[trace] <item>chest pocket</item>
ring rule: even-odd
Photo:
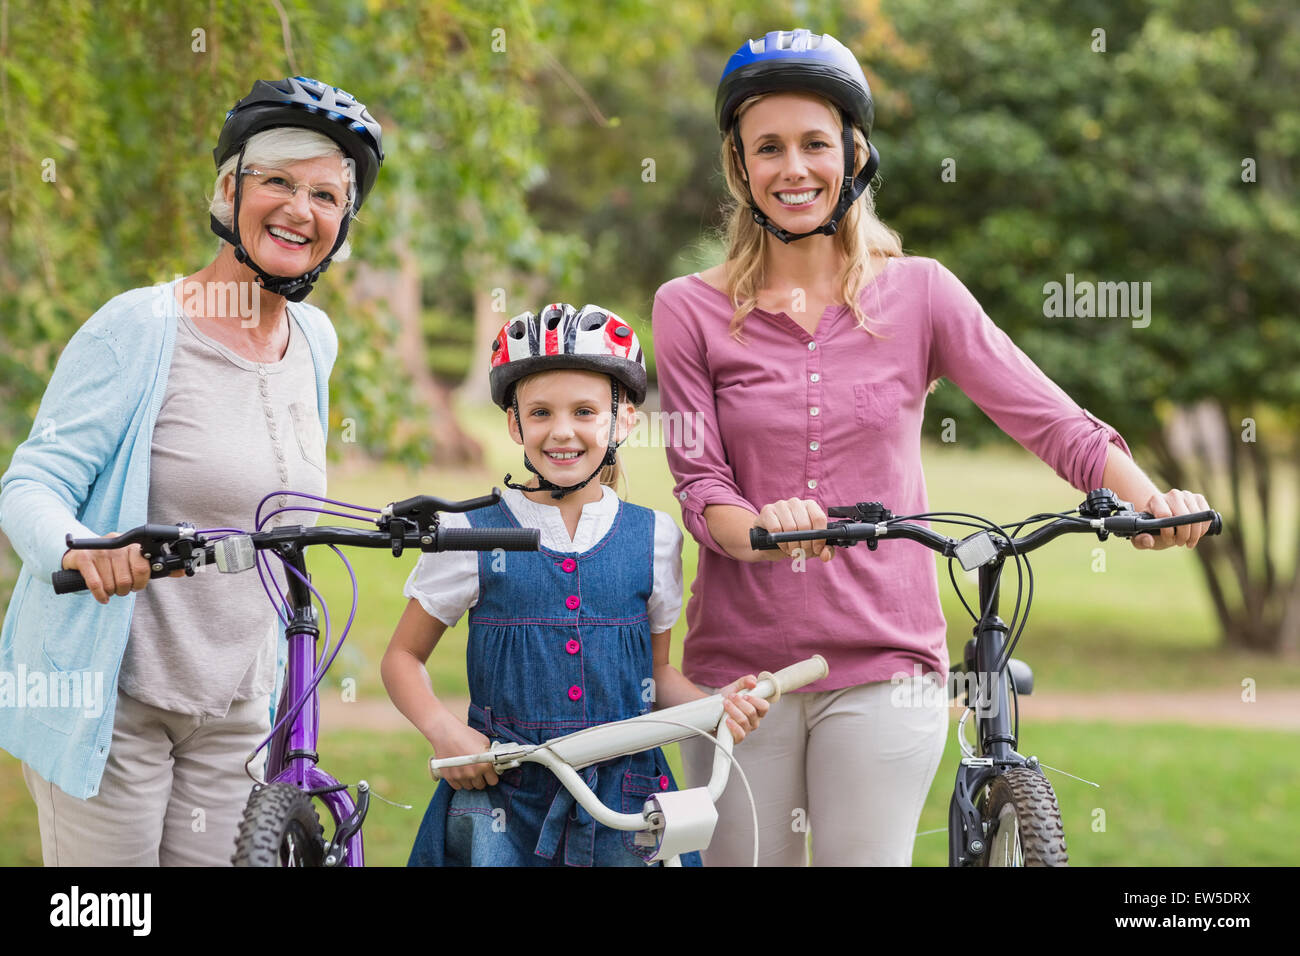
[[[289,407],[292,421],[300,452],[304,460],[324,473],[325,467],[325,457],[324,438],[316,412],[300,402],[292,402]]]
[[[902,398],[901,386],[896,382],[884,382],[875,384],[859,384],[854,386],[856,421],[861,426],[876,429],[884,429],[896,425],[900,418],[900,409]]]

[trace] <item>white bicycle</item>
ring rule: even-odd
[[[481,763],[489,763],[498,774],[530,761],[548,767],[575,799],[597,822],[614,829],[637,832],[637,845],[657,848],[648,861],[678,866],[680,854],[708,848],[718,819],[715,804],[727,785],[734,758],[734,741],[726,722],[723,695],[717,695],[629,719],[595,726],[537,744],[495,742],[487,752],[428,761],[432,777],[440,780],[442,769]],[[693,736],[704,736],[717,746],[711,778],[707,786],[649,796],[639,813],[619,813],[602,802],[581,778],[578,771],[601,762],[686,740]],[[780,696],[828,676],[828,664],[819,654],[774,673],[763,672],[754,688],[741,693],[776,703]],[[754,866],[758,859],[757,815],[750,795],[754,826]],[[749,787],[741,767],[736,766],[748,793]]]

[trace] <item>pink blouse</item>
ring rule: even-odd
[[[677,278],[659,288],[653,308],[653,335],[663,411],[688,416],[694,430],[678,429],[692,440],[670,442],[667,453],[686,527],[702,546],[687,612],[683,670],[696,683],[719,687],[746,673],[773,670],[820,652],[830,664],[830,676],[807,689],[829,690],[913,673],[915,664],[946,677],[948,662],[934,553],[911,542],[883,543],[875,553],[862,546],[837,550],[833,561],[743,563],[730,558],[713,540],[702,514],[707,504],[731,504],[757,511],[766,503],[792,497],[815,499],[823,508],[877,499],[897,515],[928,511],[920,451],[923,409],[929,383],[942,376],[954,382],[1006,432],[1082,492],[1100,486],[1110,442],[1129,452],[1122,436],[1072,401],[997,328],[958,279],[934,259],[895,257],[863,291],[861,301],[875,336],[859,328],[847,306],[830,306],[811,335],[786,315],[756,310],[745,318],[743,345],[727,334],[733,307],[725,294],[694,275]]]

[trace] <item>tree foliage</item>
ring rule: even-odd
[[[1155,0],[1140,4],[1079,0],[868,0],[693,3],[490,0],[326,0],[0,3],[0,455],[25,434],[61,346],[93,310],[118,291],[196,270],[216,251],[204,210],[213,177],[210,155],[225,110],[259,77],[313,74],[359,94],[384,124],[389,158],[354,235],[357,263],[337,265],[313,294],[338,326],[344,347],[332,385],[333,428],[348,420],[366,451],[395,458],[470,457],[473,443],[456,435],[446,385],[469,373],[469,393],[484,392],[485,336],[508,315],[555,298],[600,302],[633,319],[647,344],[650,297],[663,280],[716,262],[722,198],[712,97],[724,61],[743,39],[798,25],[835,34],[860,55],[876,97],[875,141],[884,158],[876,203],[912,253],[938,257],[969,285],[989,313],[1072,397],[1118,428],[1166,485],[1212,490],[1231,520],[1224,540],[1199,551],[1227,635],[1253,647],[1300,646],[1300,578],[1294,569],[1296,528],[1274,528],[1277,467],[1300,467],[1300,324],[1296,320],[1300,210],[1294,200],[1300,133],[1300,13],[1282,0]],[[1047,288],[1066,283],[1134,283],[1149,294],[1147,316],[1049,315]],[[931,396],[927,429],[954,417],[964,443],[996,432],[954,387]],[[1175,427],[1200,407],[1196,442],[1179,441]]]

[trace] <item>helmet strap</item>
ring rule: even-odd
[[[755,222],[785,244],[815,235],[833,235],[837,232],[839,223],[850,207],[865,191],[879,166],[879,155],[873,144],[868,143],[868,158],[861,171],[854,177],[855,149],[853,138],[853,128],[846,113],[842,112],[842,138],[845,163],[839,201],[826,223],[816,229],[798,234],[793,234],[774,225],[768,216],[761,211],[753,199],[752,184],[750,188],[752,218]],[[748,182],[749,175],[745,164],[744,153],[738,129],[739,123],[732,123],[733,141]]]
[[[252,259],[242,242],[239,232],[239,214],[241,203],[245,144],[240,148],[235,175],[236,180],[232,221],[233,229],[228,228],[214,216],[210,215],[210,227],[215,234],[233,247],[236,260],[252,269],[258,277],[258,282],[263,288],[292,302],[299,302],[306,298],[321,275],[328,269],[333,257],[345,241],[352,216],[351,207],[342,217],[334,244],[329,253],[312,271],[296,277],[287,277],[274,275],[266,271]]]
[[[511,482],[512,474],[508,473],[503,481],[508,488],[523,491],[550,491],[552,498],[558,500],[584,487],[597,477],[604,468],[617,463],[617,450],[623,442],[615,441],[620,397],[618,383],[611,375],[612,403],[612,414],[610,432],[604,455],[601,462],[591,474],[581,482],[567,486],[556,485],[543,476],[532,463],[526,453],[524,457],[525,467],[537,477],[537,485],[531,486]],[[516,394],[512,389],[511,401],[521,440],[523,436],[521,419]]]

